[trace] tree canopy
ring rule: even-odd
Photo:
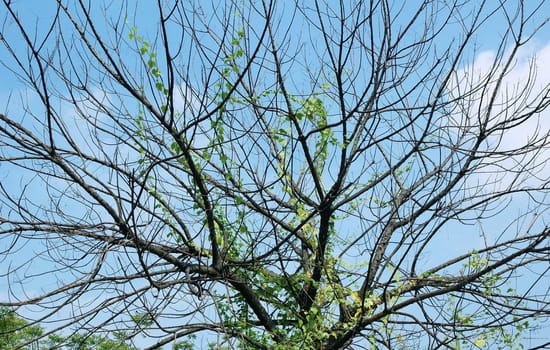
[[[38,340],[45,333],[43,328],[37,325],[31,325],[24,319],[16,315],[15,311],[5,307],[0,308],[0,348],[8,350],[18,348],[25,344],[23,348],[28,350],[51,349],[78,350],[134,350],[135,348],[125,343],[125,334],[113,333],[114,340],[105,336],[75,333],[70,336],[63,336],[56,334],[50,334],[42,340]]]
[[[550,17],[546,1],[292,1],[261,0],[124,2],[68,0],[45,2],[32,9],[26,2],[2,0],[0,32],[2,73],[9,85],[0,114],[0,288],[0,303],[14,328],[0,327],[0,338],[14,348],[25,348],[53,339],[67,348],[85,339],[97,348],[119,345],[124,348],[317,349],[457,349],[540,348],[548,344],[541,335],[548,320],[550,231],[548,224],[550,169],[550,82],[543,68],[550,48],[542,43]]]

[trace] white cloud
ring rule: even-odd
[[[181,84],[176,86],[174,90],[174,94],[173,98],[174,104],[174,108],[178,111],[182,113],[189,114],[194,114],[198,113],[201,109],[202,102],[198,94],[192,89],[190,85],[186,83]]]
[[[493,51],[480,52],[472,63],[455,72],[453,81],[448,87],[450,96],[455,98],[471,91],[469,98],[459,101],[462,113],[452,117],[458,125],[471,127],[474,133],[478,131],[478,125],[485,121],[492,132],[487,140],[486,150],[492,153],[477,180],[492,182],[499,190],[511,185],[518,186],[538,186],[550,177],[550,168],[548,164],[550,153],[548,142],[545,138],[549,136],[550,126],[550,110],[543,109],[545,103],[550,103],[549,89],[550,83],[550,75],[546,74],[546,69],[550,64],[550,42],[543,47],[529,46],[521,47],[515,54],[505,72],[506,62],[513,51],[505,52],[502,56]],[[529,152],[518,152],[529,149]]]

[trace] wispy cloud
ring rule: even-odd
[[[480,177],[500,189],[512,186],[538,186],[550,177],[550,169],[548,162],[550,150],[545,139],[549,137],[550,125],[550,111],[541,108],[550,102],[548,90],[550,84],[550,75],[546,74],[546,68],[550,66],[550,42],[543,46],[532,45],[520,48],[508,64],[511,51],[500,54],[495,51],[480,52],[470,64],[455,72],[449,91],[451,98],[468,94],[467,98],[461,101],[460,111],[462,115],[453,117],[460,123],[474,128],[478,132],[478,126],[486,123],[489,134],[486,140],[485,151],[490,153],[481,168]]]

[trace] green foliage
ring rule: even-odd
[[[74,350],[136,350],[136,348],[128,343],[125,334],[121,332],[112,332],[111,337],[100,335],[91,335],[77,334],[67,337],[57,334],[49,334],[46,339],[38,340],[44,333],[43,327],[35,325],[29,325],[27,321],[17,315],[14,310],[4,307],[0,309],[0,349],[5,350],[9,350],[17,348],[25,350],[42,350],[51,349]],[[30,345],[21,347],[19,347],[26,343]]]
[[[175,343],[172,347],[171,349],[174,350],[192,350],[197,349],[194,344],[195,344],[196,336],[193,334],[191,334],[185,337],[187,338],[183,340]]]
[[[5,307],[0,307],[0,349],[7,350],[14,348],[18,345],[24,343],[29,343],[34,344],[34,340],[44,332],[39,326],[29,326],[27,321],[16,315],[15,311]],[[21,349],[33,349],[33,346],[28,346]]]
[[[123,334],[114,332],[113,335],[113,339],[98,335],[85,335],[77,334],[72,336],[67,339],[63,339],[63,348],[67,350],[134,350],[135,348],[125,342]]]
[[[157,57],[156,53],[152,50],[150,41],[145,40],[142,36],[137,33],[137,27],[133,26],[129,30],[128,39],[133,40],[136,44],[138,52],[143,59],[147,66],[149,75],[152,79],[154,87],[161,93],[165,96],[167,96],[169,92],[162,79],[162,74],[158,64]],[[166,110],[166,105],[163,105],[162,108],[164,113]]]
[[[522,320],[518,317],[513,317],[512,322],[512,327],[498,324],[491,327],[477,327],[476,325],[483,324],[492,317],[491,311],[484,308],[478,308],[461,302],[461,298],[459,294],[458,296],[452,296],[447,300],[446,308],[451,315],[457,328],[453,337],[455,339],[454,346],[457,349],[506,349],[521,350],[525,346],[519,341],[529,326],[528,321]],[[482,276],[478,282],[484,295],[490,298],[499,299],[502,295],[514,296],[516,291],[512,288],[507,288],[505,292],[502,291],[501,276],[490,272]],[[467,262],[464,263],[461,272],[462,275],[480,272],[490,264],[488,257],[482,255],[473,250]],[[515,307],[522,307],[518,303]]]

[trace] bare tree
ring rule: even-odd
[[[537,332],[548,320],[549,234],[547,223],[550,170],[548,112],[550,88],[538,63],[527,55],[548,20],[545,1],[406,1],[251,1],[161,1],[131,6],[129,2],[53,1],[35,14],[22,2],[2,0],[1,58],[7,80],[24,82],[24,88],[14,91],[0,118],[0,172],[1,307],[17,308],[27,327],[39,324],[47,329],[39,335],[112,333],[148,346],[211,347],[275,349],[400,348],[487,348],[546,345]]]

